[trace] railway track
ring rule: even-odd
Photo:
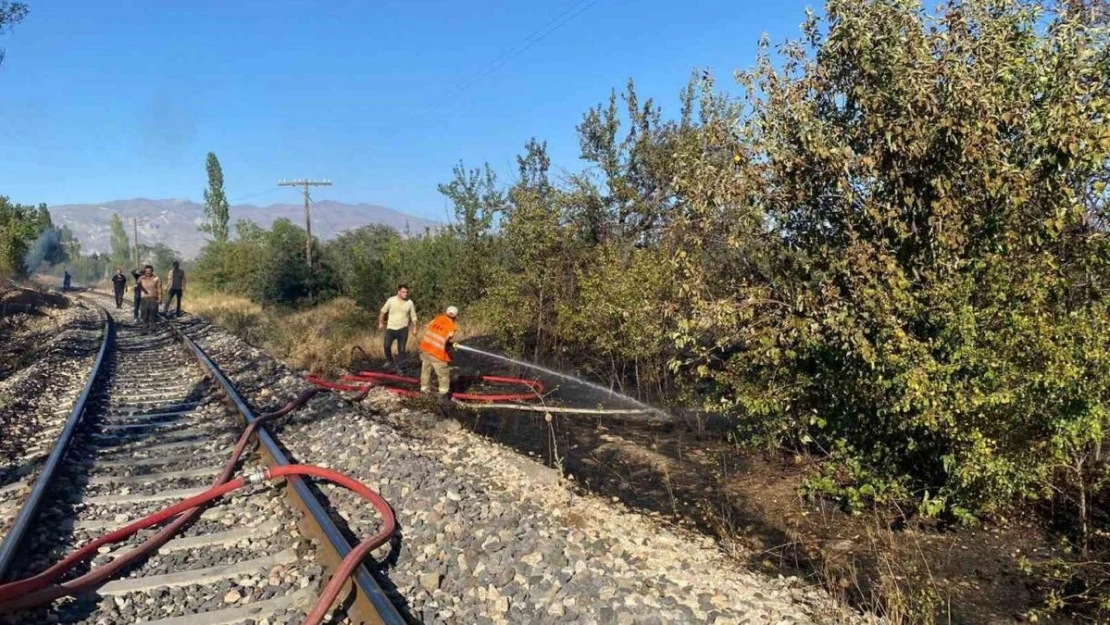
[[[122,317],[115,321],[105,309],[104,341],[95,366],[48,460],[32,485],[0,491],[0,515],[11,520],[0,548],[0,584],[40,573],[69,553],[109,531],[212,487],[245,426],[257,418],[229,381],[194,343],[165,323],[148,336]],[[194,625],[301,623],[337,564],[352,548],[301,477],[288,475],[282,489],[266,483],[237,490],[213,503],[157,551],[129,563],[107,582],[71,598],[58,599],[43,607],[7,610],[0,602],[0,623],[34,623]],[[326,623],[401,623],[405,622],[365,567],[359,566]],[[244,457],[237,475],[289,463],[279,444],[262,426],[255,431],[259,453]],[[113,545],[100,546],[94,558],[60,579],[67,580],[109,563],[152,537],[161,528],[153,527]]]

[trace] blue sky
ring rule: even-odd
[[[675,112],[675,96],[694,68],[710,68],[725,83],[735,68],[751,66],[760,34],[766,31],[774,44],[798,36],[806,2],[619,0],[460,1],[456,0],[348,0],[148,1],[29,0],[31,15],[0,40],[8,55],[0,70],[0,193],[20,202],[57,204],[141,197],[201,199],[206,152],[215,151],[223,165],[229,198],[257,204],[297,200],[296,191],[274,187],[280,177],[332,178],[335,186],[318,191],[315,198],[376,203],[432,219],[444,219],[444,201],[435,189],[459,159],[472,166],[488,161],[505,180],[515,173],[514,157],[531,136],[548,141],[554,167],[577,171],[578,143],[573,130],[584,112],[633,77],[642,96],[657,97],[666,114]],[[581,9],[577,16],[524,51],[530,35]],[[509,62],[488,73],[492,63],[507,58]]]

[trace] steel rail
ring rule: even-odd
[[[111,315],[102,307],[97,305],[104,317],[104,326],[101,345],[84,387],[68,417],[66,423],[28,497],[23,504],[14,522],[0,544],[0,582],[6,578],[10,567],[21,545],[22,539],[35,516],[57,468],[68,449],[74,434],[84,415],[87,402],[95,382],[99,375],[104,358],[114,333],[114,327]]]
[[[307,524],[305,534],[318,539],[325,552],[321,554],[333,572],[346,555],[353,549],[302,478],[295,476],[287,476],[287,491],[296,506],[306,513],[302,520]],[[346,614],[353,622],[371,625],[404,625],[406,621],[364,565],[360,564],[352,576],[355,597]],[[231,382],[201,348],[176,326],[170,325],[175,334],[222,389],[226,398],[238,411],[249,425],[258,418]],[[292,464],[277,442],[264,426],[259,426],[255,433],[263,453],[271,465],[282,466]]]

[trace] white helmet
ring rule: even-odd
[[[445,312],[448,316],[453,318],[458,315],[458,308],[454,306],[448,306]]]

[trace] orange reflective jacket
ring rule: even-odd
[[[452,318],[445,314],[441,314],[433,319],[427,326],[420,346],[421,350],[435,358],[450,363],[451,358],[446,349],[447,341],[454,335],[457,326]]]

